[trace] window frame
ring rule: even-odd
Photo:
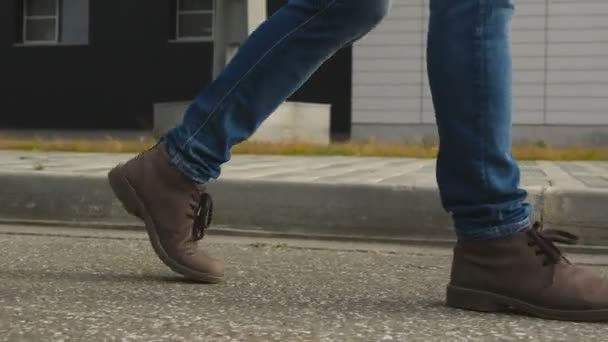
[[[212,1],[212,6],[211,10],[180,10],[180,0],[175,0],[175,14],[176,12],[175,21],[175,35],[174,39],[178,42],[210,42],[214,40],[215,30],[215,1]],[[180,16],[186,14],[211,14],[211,35],[207,36],[188,36],[186,37],[180,36]]]
[[[60,12],[61,8],[61,0],[53,0],[55,3],[55,15],[28,15],[28,4],[30,0],[23,0],[22,19],[22,40],[21,44],[26,45],[54,45],[59,44],[60,38],[60,20],[61,16]],[[53,40],[27,40],[27,34],[28,30],[27,28],[28,20],[43,20],[46,19],[55,19],[55,34]]]

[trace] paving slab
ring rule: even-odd
[[[450,218],[441,207],[435,176],[435,161],[428,159],[345,157],[298,157],[237,155],[224,167],[221,179],[210,184],[210,190],[216,201],[216,224],[220,227],[228,225],[252,232],[269,232],[313,236],[385,239],[452,239],[453,235]],[[126,215],[109,190],[105,177],[108,170],[117,163],[128,160],[133,154],[75,153],[0,151],[0,221],[51,221],[134,226],[139,223]],[[582,244],[608,245],[608,216],[603,212],[608,206],[608,162],[563,162],[531,161],[521,163],[522,187],[529,191],[529,201],[535,208],[534,218],[544,217],[546,225],[568,230],[580,235]]]

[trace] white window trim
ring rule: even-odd
[[[38,45],[42,45],[47,44],[51,45],[59,43],[60,15],[60,0],[54,0],[56,6],[55,11],[55,15],[36,15],[28,16],[27,5],[30,0],[23,0],[22,35],[22,44],[27,45],[33,44]],[[53,40],[27,40],[27,23],[29,19],[55,19],[55,36]]]
[[[214,37],[215,17],[214,13],[215,11],[215,5],[213,1],[212,4],[213,8],[210,10],[180,10],[180,0],[176,0],[176,18],[175,37],[175,41],[182,42],[206,42],[213,41]],[[212,28],[211,36],[182,37],[180,35],[180,14],[211,14],[212,22],[211,26]]]

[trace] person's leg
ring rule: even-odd
[[[258,28],[244,44],[222,74],[196,97],[186,114],[183,123],[168,133],[165,140],[173,164],[189,177],[201,183],[219,177],[221,165],[229,160],[231,147],[251,136],[261,123],[289,96],[303,84],[320,65],[342,47],[368,32],[381,21],[388,11],[390,0],[292,0]]]
[[[431,0],[431,13],[428,43],[428,71],[437,117],[440,139],[437,176],[444,207],[452,214],[458,239],[454,252],[454,260],[447,301],[450,306],[485,311],[498,311],[510,307],[532,314],[548,318],[572,320],[608,320],[608,282],[590,273],[567,263],[553,243],[543,235],[539,228],[530,229],[530,205],[522,203],[527,194],[519,188],[519,169],[511,154],[511,129],[512,73],[510,45],[510,24],[514,8],[513,0]]]
[[[121,202],[130,213],[144,220],[153,247],[160,259],[175,271],[192,279],[204,282],[217,282],[223,278],[223,263],[202,253],[197,246],[211,220],[213,206],[209,195],[205,193],[204,183],[219,176],[221,165],[229,160],[231,146],[249,137],[256,129],[285,99],[302,85],[321,64],[343,46],[370,31],[387,13],[390,0],[293,0],[265,22],[252,34],[219,77],[203,90],[188,109],[182,124],[172,130],[151,150],[113,169],[109,175],[110,185]]]
[[[459,238],[468,240],[500,238],[529,228],[530,207],[522,202],[527,194],[518,188],[520,173],[518,167],[511,154],[511,60],[509,36],[510,22],[513,10],[512,0],[433,0],[431,4],[431,20],[428,45],[428,68],[440,137],[437,176],[444,207],[453,215],[456,231]]]

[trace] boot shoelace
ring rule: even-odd
[[[205,192],[203,188],[198,187],[196,191],[192,193],[191,197],[193,201],[190,205],[192,212],[186,215],[193,220],[192,232],[194,241],[198,241],[204,238],[205,230],[211,225],[213,214],[213,201],[211,196]],[[159,140],[156,144],[143,152],[137,155],[136,158],[141,158],[148,152],[152,150],[163,142]]]
[[[556,264],[563,260],[567,263],[571,264],[569,260],[564,256],[560,250],[554,243],[558,242],[570,244],[576,244],[579,238],[570,233],[558,230],[544,230],[541,222],[536,222],[528,234],[532,238],[528,243],[528,247],[537,246],[536,255],[543,255],[547,258],[543,261],[543,266],[547,266],[551,264]]]
[[[211,225],[213,214],[213,201],[211,196],[202,190],[192,194],[193,202],[190,203],[190,207],[193,211],[187,216],[194,220],[192,230],[194,242],[203,239],[206,229]]]

